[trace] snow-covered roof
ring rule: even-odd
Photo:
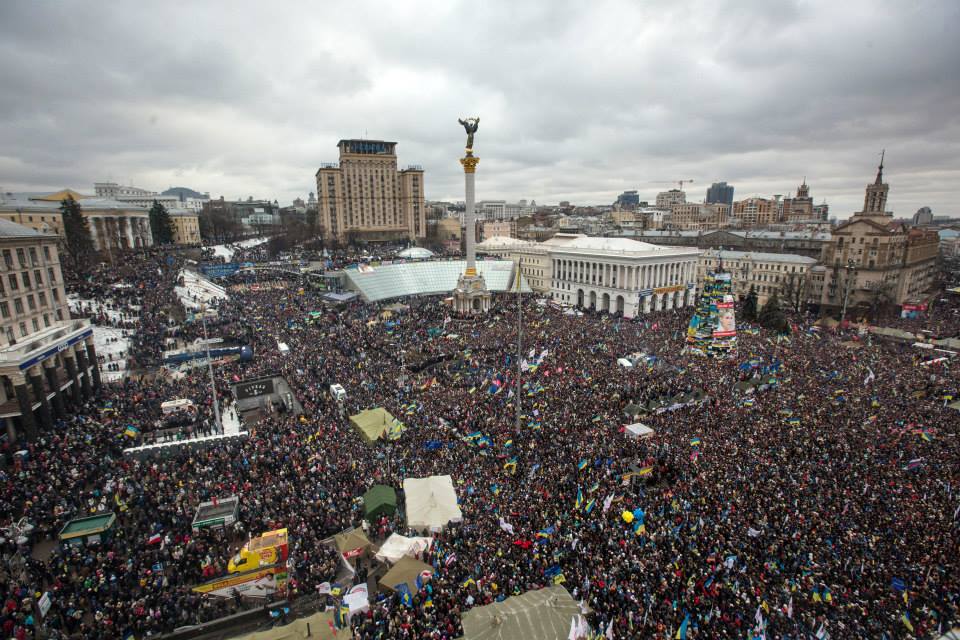
[[[484,251],[501,250],[526,247],[533,245],[533,243],[526,241],[504,236],[493,236],[476,245],[476,249],[480,251]]]
[[[591,250],[625,253],[633,253],[655,251],[665,249],[663,247],[627,238],[615,237],[604,237],[580,236],[563,245],[565,248]]]
[[[399,258],[414,259],[428,259],[434,257],[434,253],[426,248],[418,247],[411,247],[401,251],[397,254]]]

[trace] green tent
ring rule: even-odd
[[[389,427],[394,422],[394,417],[382,407],[372,409],[368,409],[350,417],[351,424],[359,431],[360,435],[367,444],[372,444],[383,436]]]
[[[384,485],[373,485],[363,496],[365,517],[371,521],[383,515],[394,515],[397,505],[397,498],[395,488]]]

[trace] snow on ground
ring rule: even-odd
[[[80,298],[74,294],[68,294],[67,299],[70,310],[75,313],[81,316],[95,316],[102,313],[108,317],[110,321],[118,323],[125,322],[138,322],[138,316],[127,313],[125,314],[115,308],[108,308],[108,304],[113,304],[113,300],[105,301],[100,301],[92,299],[86,299]]]
[[[221,420],[223,428],[224,435],[236,435],[242,431],[242,426],[238,415],[233,404],[226,407],[221,416]]]
[[[217,245],[210,247],[213,251],[215,256],[223,257],[225,261],[230,262],[237,247],[242,248],[250,248],[264,243],[268,241],[268,237],[253,238],[230,244]]]
[[[100,363],[101,377],[104,382],[112,382],[122,379],[126,374],[126,357],[129,352],[129,337],[133,331],[101,326],[93,326],[93,332],[94,344],[98,355],[104,357],[104,362]],[[117,365],[118,370],[113,372],[111,365]],[[119,356],[123,352],[123,357]]]
[[[189,271],[181,271],[177,278],[183,280],[184,286],[175,286],[175,292],[185,309],[196,311],[205,305],[212,305],[216,301],[228,299],[227,291],[222,287],[196,273]]]

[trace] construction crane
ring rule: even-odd
[[[692,179],[686,179],[682,180],[662,181],[651,181],[652,184],[679,184],[679,190],[683,191],[683,186],[685,183],[689,184],[695,181]]]

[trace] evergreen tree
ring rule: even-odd
[[[80,205],[71,197],[69,196],[61,202],[60,209],[63,221],[64,237],[63,245],[75,271],[79,273],[89,262],[95,251],[88,221],[83,217]]]
[[[755,322],[757,319],[757,293],[754,285],[751,285],[748,293],[744,300],[741,315],[744,319],[750,322]]]
[[[768,329],[774,330],[782,334],[789,333],[789,325],[785,314],[780,305],[778,294],[774,293],[763,307],[759,315],[759,321],[761,325]]]
[[[162,204],[155,200],[154,201],[149,213],[149,220],[154,243],[159,245],[172,243],[174,239],[174,231],[173,224],[168,213]]]

